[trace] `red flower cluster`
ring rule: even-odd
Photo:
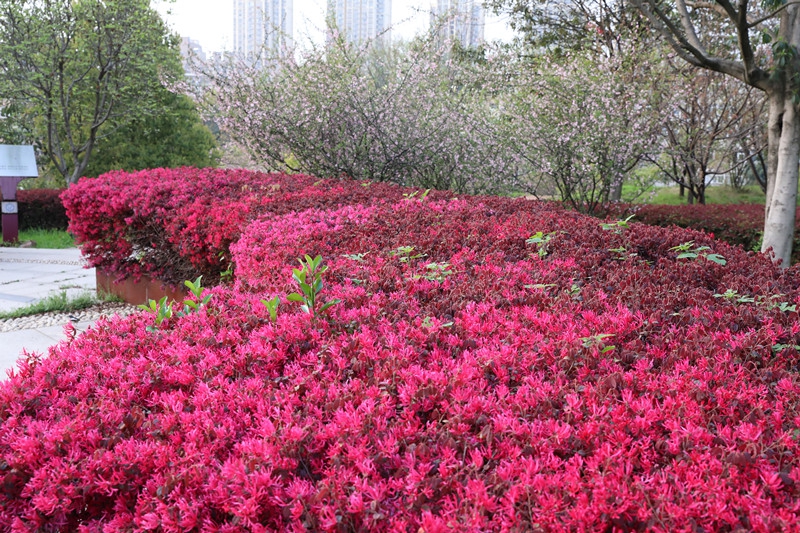
[[[184,280],[203,275],[206,283],[219,281],[221,273],[230,267],[229,247],[254,216],[267,213],[275,215],[314,207],[323,208],[353,203],[367,203],[377,199],[401,199],[414,191],[385,184],[364,184],[356,181],[324,180],[302,175],[269,174],[239,170],[180,168],[148,170],[132,173],[120,171],[110,172],[96,179],[85,178],[61,194],[70,220],[69,231],[74,234],[90,264],[120,278],[148,276],[179,287]],[[447,192],[431,192],[433,198],[449,197]]]
[[[167,319],[154,332],[152,314],[109,320],[52,350],[48,358],[31,357],[0,388],[0,529],[7,531],[426,531],[799,531],[800,518],[800,379],[798,375],[800,271],[779,271],[764,258],[690,230],[606,223],[543,203],[495,198],[420,200],[415,198],[256,216],[231,248],[237,269],[235,286],[214,288],[212,300],[198,313]],[[285,296],[297,290],[291,274],[302,254],[322,254],[328,265],[318,303],[342,300],[315,318]],[[260,300],[281,297],[275,322]]]
[[[708,205],[640,205],[612,206],[611,211],[618,215],[635,213],[635,220],[648,224],[662,226],[676,225],[680,227],[697,229],[711,233],[717,238],[733,244],[737,244],[750,251],[760,247],[764,226],[764,206],[760,204],[738,204],[732,205],[710,204]],[[792,264],[800,261],[800,232],[796,232]]]

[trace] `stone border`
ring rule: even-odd
[[[14,331],[35,329],[81,322],[95,321],[103,317],[109,317],[114,315],[127,316],[138,311],[136,307],[129,304],[117,302],[107,302],[69,313],[59,312],[50,312],[0,320],[0,333]]]

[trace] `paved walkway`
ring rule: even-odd
[[[38,249],[0,248],[0,311],[8,311],[28,305],[47,296],[65,291],[69,297],[89,291],[93,293],[96,289],[95,269],[85,269],[80,252],[77,248],[58,250]],[[14,367],[23,350],[46,354],[49,347],[64,339],[63,324],[14,331],[0,332],[0,379],[5,379],[7,370]],[[75,323],[76,328],[82,331],[89,327],[93,321]]]

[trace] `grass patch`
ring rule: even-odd
[[[729,186],[711,186],[706,189],[706,204],[764,204],[765,200],[765,195],[757,185],[752,185],[744,188],[743,190],[737,190]],[[679,197],[679,187],[661,187],[653,190],[653,194],[645,194],[637,201],[641,203],[671,205],[679,205],[687,203],[687,197]]]
[[[19,231],[19,241],[22,242],[31,240],[36,243],[36,248],[47,249],[62,249],[75,247],[74,238],[67,231],[51,229],[28,229]]]
[[[66,291],[62,291],[59,293],[50,295],[43,299],[21,308],[5,312],[0,312],[0,319],[6,319],[17,318],[50,312],[72,312],[82,310],[95,305],[102,301],[92,293],[85,292],[73,297],[68,297]]]

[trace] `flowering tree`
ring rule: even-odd
[[[515,187],[526,173],[521,159],[508,157],[497,135],[498,115],[492,104],[494,96],[486,70],[432,45],[434,39],[420,39],[404,48],[390,48],[368,43],[359,47],[333,37],[327,48],[312,50],[296,60],[294,53],[272,58],[268,67],[259,69],[235,59],[210,74],[212,85],[211,98],[220,127],[244,146],[255,159],[273,168],[281,168],[326,177],[346,177],[471,192],[496,192]]]
[[[517,88],[509,97],[506,109],[509,114],[507,134],[522,157],[532,165],[539,174],[552,181],[563,200],[579,210],[593,212],[610,200],[619,200],[623,181],[653,143],[660,122],[656,94],[633,82],[632,78],[641,75],[641,67],[617,57],[609,58],[576,55],[559,62],[543,58],[536,68],[519,68],[516,80]]]
[[[632,4],[650,23],[650,35],[660,36],[682,60],[693,66],[731,76],[765,93],[769,106],[767,160],[766,215],[762,251],[772,250],[772,257],[788,267],[792,249],[800,157],[800,119],[797,108],[800,64],[796,47],[800,44],[800,4],[785,0],[766,0],[762,2],[718,0],[703,2],[692,0],[632,0]],[[548,4],[539,0],[491,0],[495,9],[504,9],[518,16],[523,30],[535,31],[538,26],[534,23]],[[554,10],[552,21],[563,24],[575,20],[576,9]],[[572,27],[577,31],[586,33],[596,29],[588,23]],[[605,2],[597,2],[597,13],[603,13]],[[762,44],[770,44],[771,51],[764,50]]]
[[[690,67],[673,70],[670,112],[663,115],[662,148],[649,155],[649,159],[667,176],[681,187],[681,192],[688,191],[688,203],[705,203],[705,190],[713,176],[732,176],[732,183],[747,169],[756,166],[759,155],[764,149],[760,118],[764,107],[764,100],[758,92],[730,77]]]
[[[644,27],[641,14],[625,0],[576,0],[564,1],[542,0],[486,0],[486,4],[497,12],[506,11],[511,15],[510,22],[512,28],[521,32],[524,41],[533,47],[577,51],[590,51],[608,57],[625,53],[632,43],[631,36],[636,36],[636,40],[642,40]]]

